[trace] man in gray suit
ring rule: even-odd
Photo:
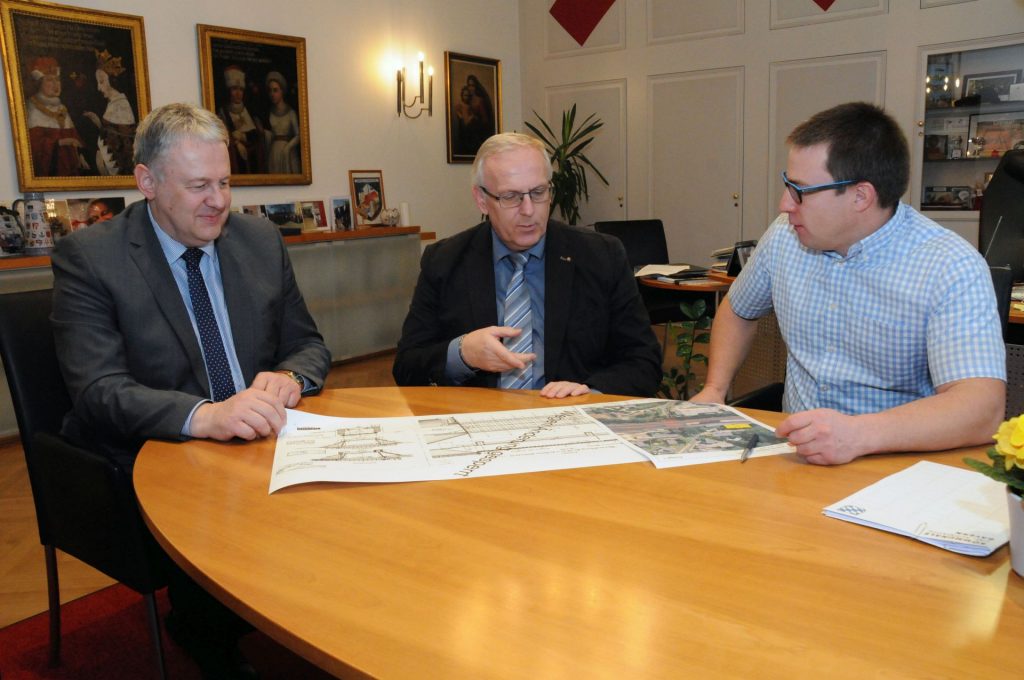
[[[230,168],[227,131],[215,114],[184,103],[157,108],[139,125],[135,142],[135,180],[146,200],[135,203],[114,219],[80,230],[60,241],[52,257],[55,280],[52,319],[60,362],[74,406],[64,421],[64,434],[104,452],[129,469],[145,439],[253,439],[278,433],[285,423],[285,409],[297,405],[301,395],[321,390],[331,358],[305,305],[279,232],[267,221],[230,212]],[[234,654],[241,623],[178,570],[172,570],[170,594],[174,611],[168,621],[169,632],[192,652],[207,677],[247,677]]]

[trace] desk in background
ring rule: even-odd
[[[200,583],[267,634],[334,675],[395,678],[543,678],[816,677],[1017,677],[1021,666],[1015,652],[1024,636],[1024,580],[1011,572],[1006,547],[985,560],[953,554],[913,540],[827,518],[821,508],[921,458],[959,466],[963,454],[982,457],[982,448],[927,455],[872,456],[835,469],[804,465],[787,456],[659,470],[646,463],[451,481],[393,484],[308,484],[267,496],[274,441],[249,443],[149,442],[136,462],[134,482],[143,512],[162,545]],[[534,393],[460,388],[364,388],[332,391],[302,402],[309,411],[355,417],[447,413],[532,407],[551,404]],[[609,401],[617,397],[590,395],[558,403]],[[781,414],[753,413],[770,424]]]

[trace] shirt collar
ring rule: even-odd
[[[900,202],[891,218],[878,229],[854,244],[848,249],[846,259],[851,259],[855,257],[863,258],[871,258],[876,255],[887,250],[907,217],[907,205]]]
[[[165,257],[168,263],[172,264],[182,256],[187,247],[174,239],[169,235],[160,227],[153,214],[150,206],[147,201],[146,207],[153,228]],[[216,259],[216,247],[213,241],[199,248],[212,260]]]
[[[492,253],[493,263],[495,266],[505,257],[513,253],[497,236],[492,229]],[[534,246],[524,251],[527,255],[543,261],[546,241],[546,232]]]

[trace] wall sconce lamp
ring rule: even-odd
[[[418,95],[414,95],[411,103],[405,104],[407,79],[406,70],[404,66],[397,71],[397,113],[400,118],[404,112],[407,118],[417,118],[421,116],[424,110],[432,117],[433,85],[433,68],[428,68],[427,99],[424,98],[424,55],[420,51],[418,58],[419,79],[418,84]],[[415,116],[409,113],[410,109],[416,110]]]

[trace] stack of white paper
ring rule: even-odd
[[[824,509],[827,516],[907,536],[958,553],[974,556],[986,556],[1007,542],[1009,537],[1009,522],[1005,486],[977,472],[921,460],[904,470],[889,476]]]

